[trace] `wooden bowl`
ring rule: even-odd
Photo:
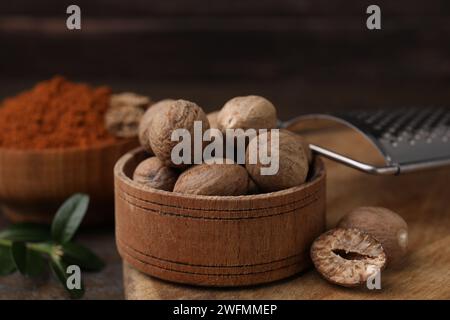
[[[325,230],[325,170],[322,162],[317,159],[308,182],[300,186],[277,192],[264,194],[232,197],[186,195],[141,187],[131,179],[134,169],[146,156],[140,148],[123,156],[115,165],[116,240],[119,252],[124,260],[140,271],[158,278],[186,284],[209,286],[238,286],[265,283],[284,278],[300,272],[310,265],[309,250],[312,241]]]
[[[113,178],[113,170],[115,162],[126,152],[137,146],[137,140],[126,140],[90,148],[79,148],[39,150],[16,150],[0,148],[0,200],[3,212],[12,222],[26,222],[49,223],[52,219],[57,209],[67,197],[75,193],[80,192],[89,194],[91,198],[89,210],[86,219],[86,224],[95,224],[113,221],[113,205],[114,201]]]

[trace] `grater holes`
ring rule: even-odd
[[[342,114],[342,119],[355,127],[369,139],[373,141],[384,156],[387,163],[395,163],[399,164],[406,163],[425,162],[432,159],[445,158],[450,159],[450,109],[439,107],[417,107],[411,108],[404,108],[371,110],[363,112],[348,113]]]
[[[450,142],[450,110],[442,108],[403,108],[392,111],[378,110],[375,112],[357,112],[352,115],[362,122],[373,130],[376,137],[395,148],[400,145],[413,147],[420,143],[432,144],[435,141]]]

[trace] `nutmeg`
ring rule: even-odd
[[[268,131],[261,134],[250,141],[246,153],[246,167],[250,175],[262,192],[271,192],[281,190],[300,185],[306,181],[309,168],[307,157],[303,143],[296,137],[292,134],[283,130],[279,130],[278,159],[272,156],[272,161],[278,161],[278,172],[271,175],[263,175],[260,169],[267,166],[260,163],[258,154],[258,160],[256,164],[251,164],[250,152],[256,152],[261,148],[267,148],[269,156],[275,154],[271,149],[272,132]]]
[[[257,129],[267,129],[276,128],[277,124],[277,116],[275,106],[269,101],[261,96],[249,95],[251,96],[236,97],[228,101],[223,107],[218,114],[217,117],[218,128],[223,131],[227,129],[236,129],[240,128],[245,130],[250,128]]]
[[[172,191],[178,177],[178,172],[173,168],[168,167],[163,164],[157,157],[151,157],[141,162],[136,168],[133,175],[133,180],[140,184],[157,189],[168,191]]]
[[[302,136],[294,132],[287,130],[282,130],[285,132],[289,134],[290,134],[301,142],[304,148],[308,161],[308,162],[311,166],[313,159],[313,155],[312,151],[309,146],[309,144],[306,139]]]
[[[232,196],[245,195],[248,190],[248,174],[244,167],[236,164],[201,164],[192,167],[183,172],[179,177],[174,188],[174,192],[189,194],[204,195],[227,196]]]
[[[151,122],[155,116],[160,110],[164,110],[170,103],[175,100],[169,99],[164,99],[153,104],[146,110],[140,121],[138,130],[139,134],[139,140],[141,145],[148,153],[153,154],[150,144],[148,134],[148,130]]]
[[[408,226],[404,219],[399,215],[388,209],[380,207],[359,207],[350,212],[339,221],[338,226],[340,228],[355,228],[364,231],[372,236],[381,243],[386,253],[389,264],[400,262],[407,252],[408,242]]]
[[[216,128],[217,130],[218,126],[217,117],[218,117],[219,111],[213,111],[215,112],[208,113],[207,116],[208,120],[210,124],[210,128]]]
[[[151,100],[149,97],[141,95],[131,92],[124,92],[120,93],[111,95],[110,100],[110,107],[113,108],[117,108],[125,106],[131,106],[138,107],[144,110],[147,109],[151,102]]]
[[[248,189],[247,194],[252,195],[257,194],[259,193],[259,189],[258,187],[251,177],[249,175],[248,184]]]
[[[309,165],[312,165],[314,158],[312,151],[309,146],[309,143],[303,137],[299,136],[303,145],[306,154],[307,160]]]
[[[328,231],[320,236],[313,242],[310,252],[311,258],[317,271],[327,280],[335,284],[350,287],[357,286],[366,282],[370,276],[374,276],[379,272],[385,268],[387,259],[385,252],[381,244],[374,238],[370,235],[358,229],[349,229],[337,228]]]
[[[171,138],[173,131],[177,129],[186,129],[191,135],[193,144],[194,130],[194,121],[202,121],[202,128],[203,132],[209,129],[209,123],[203,110],[196,104],[192,102],[184,100],[177,100],[168,102],[168,105],[162,110],[156,113],[154,119],[150,123],[147,135],[149,139],[151,148],[156,156],[166,165],[177,167],[186,167],[186,165],[177,165],[172,162],[171,155],[172,149],[179,143],[176,141],[172,141]],[[192,160],[193,158],[193,152],[192,153]]]
[[[113,108],[109,108],[105,114],[105,126],[108,131],[115,136],[122,138],[132,138],[138,136],[138,127],[141,120],[144,114],[144,109],[138,106],[130,105],[121,105]]]

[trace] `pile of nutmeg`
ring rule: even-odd
[[[133,176],[134,181],[145,187],[188,194],[223,196],[235,196],[278,191],[303,184],[307,179],[312,161],[312,154],[303,137],[285,130],[279,130],[278,160],[278,172],[272,175],[262,175],[260,169],[268,163],[251,163],[249,159],[252,144],[257,143],[271,153],[272,129],[277,127],[277,114],[274,105],[265,98],[258,96],[237,97],[226,102],[222,109],[207,115],[197,104],[184,100],[163,100],[153,104],[144,97],[129,93],[112,96],[111,109],[106,118],[106,126],[114,134],[124,137],[139,135],[140,143],[150,156],[136,167]],[[408,226],[401,216],[389,209],[378,207],[361,207],[355,209],[343,217],[335,227],[319,236],[312,244],[310,250],[311,259],[317,271],[327,280],[335,284],[350,287],[376,283],[385,267],[403,262],[408,248]],[[201,122],[203,131],[213,128],[226,136],[229,129],[268,129],[246,142],[244,163],[227,158],[232,163],[222,164],[198,164],[190,165],[173,163],[172,151],[178,142],[171,139],[173,131],[180,129],[193,134],[195,130],[195,122]]]
[[[261,168],[267,165],[260,162],[249,162],[249,146],[258,141],[265,141],[270,154],[272,129],[277,127],[277,110],[271,102],[260,96],[244,96],[234,98],[225,103],[222,109],[208,115],[196,104],[190,101],[169,99],[160,101],[152,105],[145,112],[140,121],[138,130],[140,143],[150,156],[137,166],[133,175],[133,180],[145,187],[188,194],[223,196],[235,196],[278,191],[303,184],[307,178],[312,155],[304,139],[298,135],[284,130],[279,130],[278,169],[277,174],[269,175],[261,174]],[[194,121],[202,124],[201,129],[205,131],[210,128],[216,128],[226,136],[226,129],[268,129],[267,132],[260,133],[260,139],[254,138],[246,141],[247,151],[245,155],[245,163],[239,164],[228,159],[223,164],[217,163],[203,163],[191,165],[175,163],[171,157],[173,148],[177,145],[178,141],[172,141],[171,137],[174,130],[182,129],[194,135]]]

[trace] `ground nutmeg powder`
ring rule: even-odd
[[[108,133],[104,125],[104,115],[108,108],[111,91],[108,87],[92,87],[86,84],[73,83],[60,76],[56,76],[49,80],[38,83],[31,90],[23,92],[14,97],[5,99],[0,105],[0,147],[15,149],[42,149],[80,147],[89,147],[114,142],[117,138]]]

